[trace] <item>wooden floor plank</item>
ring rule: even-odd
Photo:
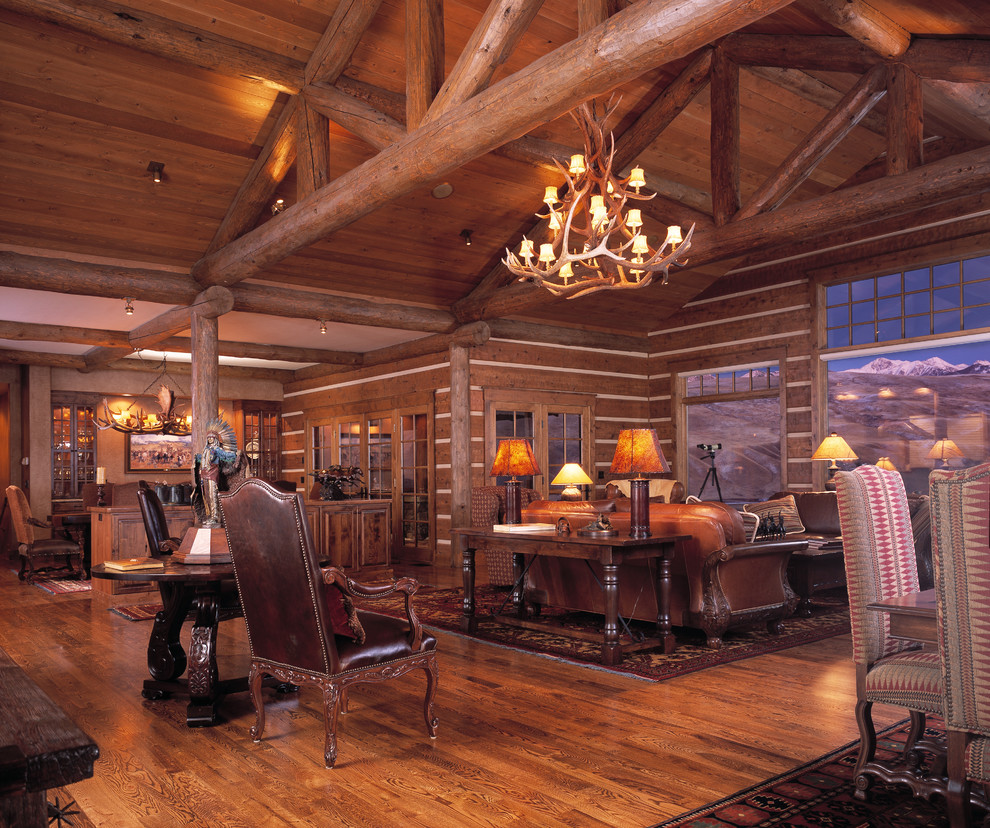
[[[97,593],[54,596],[19,582],[7,566],[0,569],[0,644],[100,747],[94,777],[66,788],[94,826],[109,828],[170,828],[177,824],[236,826],[384,825],[437,826],[646,826],[728,794],[818,756],[858,737],[853,717],[855,682],[847,635],[702,671],[659,683],[536,656],[449,633],[439,632],[441,677],[437,701],[438,739],[428,739],[421,710],[426,679],[420,674],[352,690],[350,712],[340,718],[338,763],[332,772],[322,766],[323,725],[320,693],[311,689],[280,697],[266,690],[267,729],[261,744],[249,739],[255,714],[245,693],[225,699],[220,723],[212,728],[187,729],[183,700],[145,701],[140,695],[150,622],[131,622],[109,611],[110,599]],[[242,620],[220,624],[221,676],[247,670],[247,643]],[[415,567],[409,573],[434,586],[457,585],[460,571]],[[903,718],[896,709],[878,708],[878,725]]]

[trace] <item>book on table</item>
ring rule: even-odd
[[[161,560],[148,557],[140,558],[118,559],[105,561],[104,563],[105,570],[124,571],[154,569],[163,569],[164,565]]]
[[[493,531],[511,533],[546,532],[556,530],[556,524],[550,523],[525,523],[523,524],[497,524],[492,526]]]

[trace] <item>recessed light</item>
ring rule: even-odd
[[[432,191],[432,195],[434,198],[441,199],[445,198],[451,195],[453,191],[453,186],[445,182],[436,186]]]

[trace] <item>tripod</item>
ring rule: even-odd
[[[718,494],[718,500],[723,501],[717,470],[715,466],[715,451],[710,449],[707,453],[710,463],[710,468],[709,468],[699,491],[698,497],[700,499],[710,479],[713,483]]]

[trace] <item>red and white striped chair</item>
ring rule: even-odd
[[[890,638],[888,615],[866,609],[869,603],[918,591],[918,576],[909,507],[903,481],[899,473],[864,465],[850,472],[837,472],[835,478],[849,601],[854,663],[857,670],[856,718],[862,742],[854,774],[857,798],[865,799],[874,778],[911,785],[917,778],[917,762],[906,761],[912,752],[921,748],[942,754],[942,746],[923,739],[927,714],[943,714],[943,684],[938,653],[921,651],[917,645]],[[894,763],[876,759],[877,736],[871,712],[874,702],[904,707],[910,711],[911,726],[902,758]]]
[[[931,513],[933,530],[933,558],[937,603],[939,643],[945,685],[945,714],[948,742],[948,807],[950,824],[953,828],[972,825],[971,782],[982,783],[990,801],[990,462],[962,470],[937,469],[930,474]]]

